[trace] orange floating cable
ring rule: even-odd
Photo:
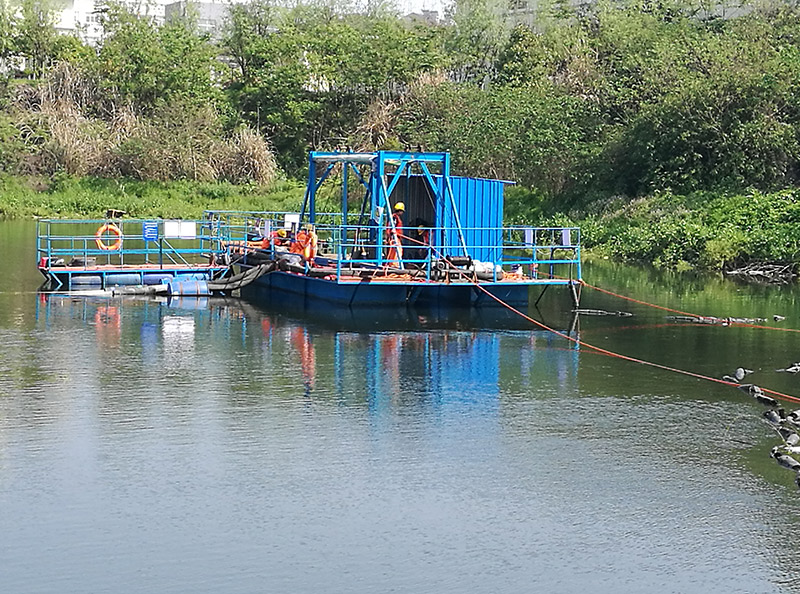
[[[501,300],[479,284],[475,283],[476,287],[501,305],[539,327],[566,339],[578,345],[612,357],[649,366],[663,370],[672,372],[729,386],[739,387],[739,384],[693,372],[660,364],[645,360],[621,354],[587,343],[556,330],[534,319]],[[762,387],[763,391],[783,400],[800,403],[800,398]]]
[[[479,283],[466,277],[479,290],[504,307],[540,328],[563,338],[575,344],[605,355],[671,372],[728,386],[741,387],[740,384],[685,370],[680,369],[625,355],[599,347],[572,337],[530,317],[512,306],[490,292]],[[652,304],[614,293],[588,284],[581,280],[581,284],[611,295],[656,308],[688,316],[702,318],[701,316],[665,307]],[[775,397],[789,402],[800,403],[800,397],[789,395],[770,389],[761,387],[762,391]],[[779,328],[750,324],[737,323],[737,325],[782,330]],[[443,255],[435,248],[431,247],[432,252],[444,259]],[[793,329],[782,329],[789,331],[800,332]],[[552,278],[560,278],[553,275],[548,275]]]

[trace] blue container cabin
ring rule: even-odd
[[[578,228],[503,227],[503,198],[506,181],[450,175],[450,153],[379,151],[367,153],[339,152],[310,152],[307,188],[300,214],[207,211],[208,220],[229,230],[234,240],[239,265],[246,268],[266,259],[283,259],[280,249],[266,243],[266,249],[241,249],[242,242],[253,238],[253,228],[265,237],[278,228],[286,229],[290,236],[304,223],[313,224],[320,241],[320,252],[313,263],[294,262],[262,276],[241,292],[257,300],[289,300],[311,306],[322,301],[344,306],[423,305],[498,305],[490,295],[515,306],[525,306],[552,285],[567,287],[574,304],[578,304],[581,280],[580,233]],[[395,203],[405,203],[402,234],[403,259],[389,261],[387,239],[395,230],[391,215]]]

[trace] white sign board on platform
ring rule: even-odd
[[[296,213],[288,213],[284,215],[284,228],[288,230],[297,230],[299,226],[300,218],[300,214]]]
[[[168,220],[164,222],[164,236],[168,238],[195,239],[197,235],[197,229],[195,221]]]
[[[176,238],[180,237],[180,227],[181,221],[175,220],[165,220],[164,223],[164,236],[167,238]]]
[[[525,246],[535,246],[535,230],[531,228],[526,228],[524,232],[525,238]]]
[[[197,236],[197,227],[195,221],[181,221],[180,230],[180,238],[185,239],[195,239]]]

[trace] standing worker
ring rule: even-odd
[[[290,252],[299,254],[309,266],[314,266],[314,260],[317,254],[317,250],[318,238],[312,224],[305,224],[301,230],[297,232],[295,239],[291,246]]]
[[[387,243],[389,247],[387,258],[387,262],[394,262],[397,267],[402,267],[403,249],[401,239],[403,231],[403,222],[402,217],[405,211],[405,207],[403,202],[397,202],[394,206],[392,217],[392,226],[387,229]]]

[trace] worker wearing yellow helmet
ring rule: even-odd
[[[401,238],[403,233],[403,221],[402,216],[405,211],[405,206],[403,202],[395,203],[392,215],[392,225],[387,231],[387,242],[389,249],[387,256],[388,261],[398,267],[402,267],[403,250]]]
[[[280,228],[273,231],[270,235],[270,240],[273,248],[278,247],[285,246],[289,244],[288,235],[286,229]]]

